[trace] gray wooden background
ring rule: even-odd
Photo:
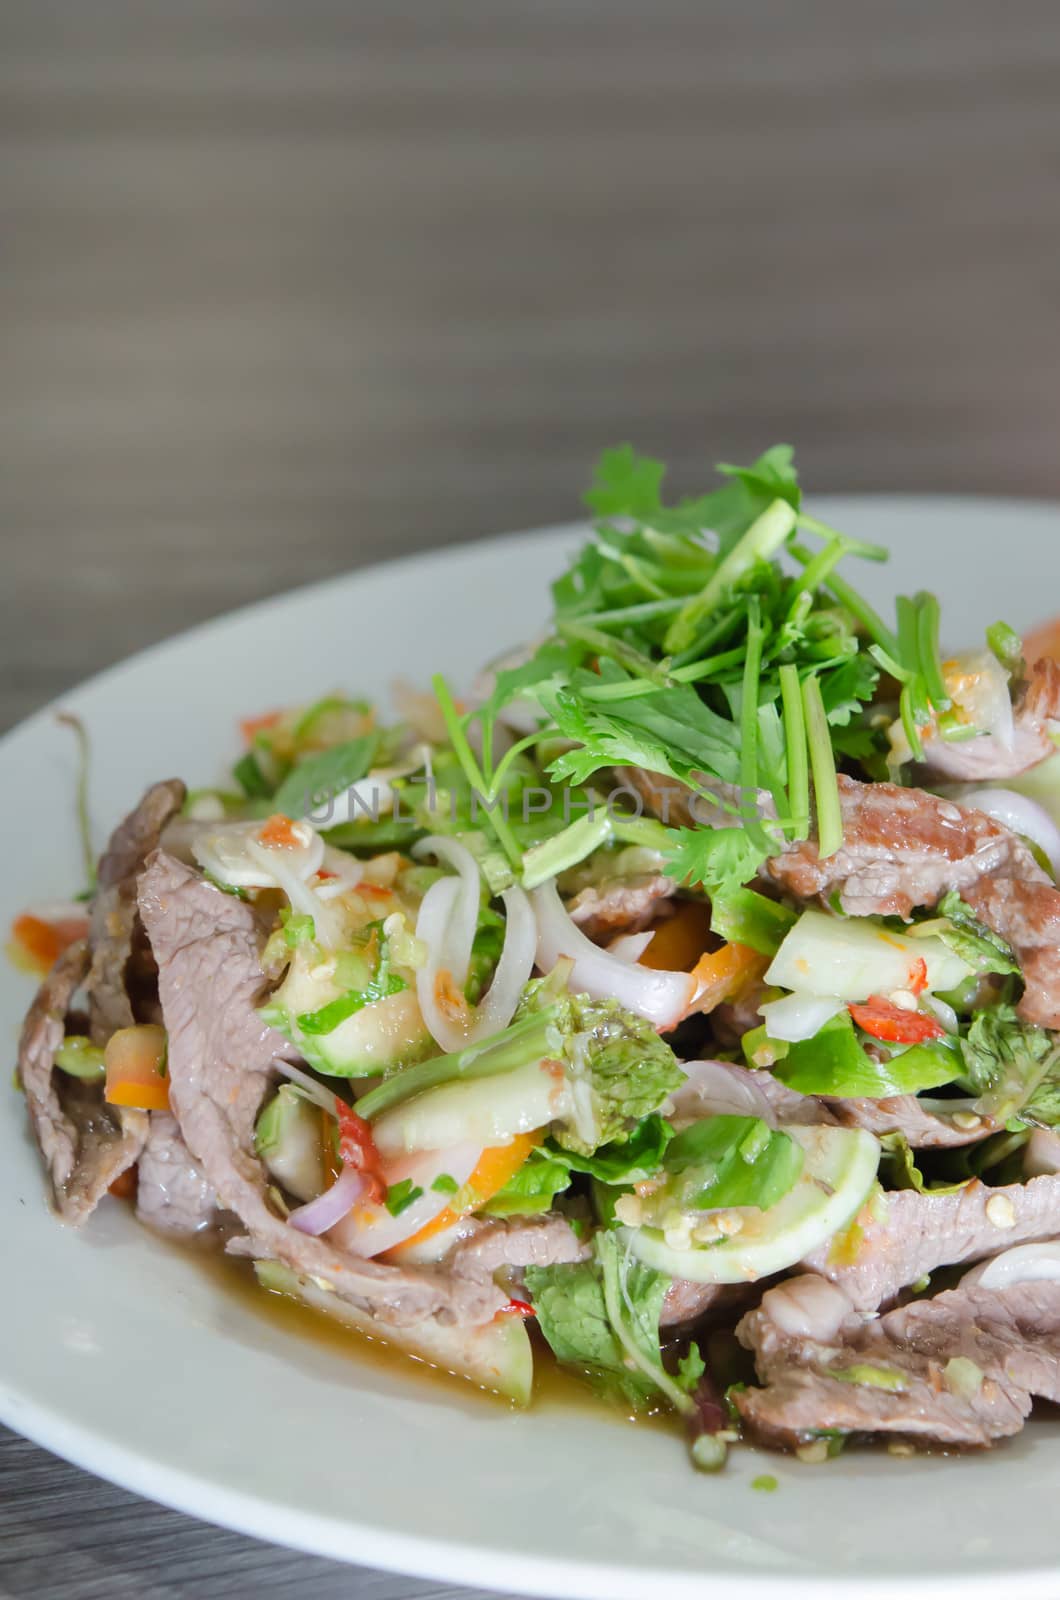
[[[1060,494],[1060,11],[1055,0],[892,0],[880,7],[843,0],[534,0],[533,4],[340,0],[0,0],[0,728],[129,650],[242,601],[389,554],[570,517],[594,451],[626,437],[671,460],[681,487],[694,487],[706,461],[744,457],[779,437],[796,442],[811,486]],[[350,1595],[383,1600],[442,1591],[276,1551],[133,1500],[9,1437],[0,1446],[0,1593],[13,1596]]]

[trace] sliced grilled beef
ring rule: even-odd
[[[659,873],[641,873],[627,877],[610,879],[581,889],[566,907],[572,919],[593,939],[602,942],[619,933],[634,933],[643,930],[663,909],[667,908],[678,887],[674,879]]]
[[[911,1189],[890,1193],[860,1215],[856,1231],[820,1248],[805,1259],[803,1265],[839,1285],[857,1309],[871,1312],[941,1266],[976,1261],[1013,1245],[1060,1236],[1060,1176],[1046,1175],[1021,1183],[991,1188],[976,1181],[953,1193],[921,1194]]]
[[[164,1112],[155,1112],[151,1114],[148,1136],[138,1166],[136,1213],[140,1220],[160,1231],[178,1235],[196,1234],[209,1227],[217,1216],[216,1195],[202,1168],[189,1151],[174,1117]]]
[[[950,889],[965,893],[984,878],[1014,877],[1033,882],[1047,881],[1027,847],[1007,828],[989,816],[919,790],[885,783],[864,784],[841,775],[838,780],[844,832],[843,845],[832,855],[821,861],[814,839],[792,845],[766,863],[765,873],[778,888],[800,900],[819,899],[826,902],[837,893],[843,910],[855,916],[884,915],[908,916],[916,908],[933,906]]]
[[[137,881],[148,855],[156,848],[164,828],[181,809],[187,791],[180,780],[165,780],[150,787],[134,810],[117,826],[99,863],[97,892],[92,903],[90,937],[92,960],[87,982],[92,1038],[102,1046],[112,1033],[137,1021],[129,993],[129,968],[138,934]]]
[[[502,1268],[548,1267],[585,1260],[592,1253],[588,1242],[579,1239],[567,1218],[554,1212],[537,1216],[489,1220],[468,1237],[458,1242],[446,1257],[446,1266],[459,1277],[487,1279]]]
[[[1043,658],[1034,663],[1029,676],[1018,695],[1013,710],[1013,731],[1011,741],[1003,741],[995,735],[983,735],[967,740],[950,742],[938,737],[926,737],[924,743],[925,766],[933,775],[955,781],[976,782],[1007,779],[1021,774],[1054,752],[1055,747],[1049,733],[1049,724],[1060,719],[1060,665],[1052,659]]]
[[[791,1312],[821,1280],[797,1279],[771,1290],[738,1327],[738,1338],[754,1352],[761,1388],[736,1393],[736,1403],[746,1424],[766,1442],[792,1447],[823,1432],[902,1435],[948,1446],[981,1447],[1019,1431],[1035,1397],[1060,1399],[1060,1283],[1028,1282],[993,1291],[972,1285],[904,1306],[875,1321],[840,1315],[822,1329],[800,1330]]]
[[[486,1322],[507,1300],[492,1282],[460,1277],[432,1269],[408,1270],[353,1258],[326,1240],[301,1234],[269,1207],[267,1174],[253,1152],[253,1121],[275,1073],[275,1060],[290,1049],[283,1037],[262,1023],[256,1009],[265,988],[260,962],[261,932],[251,905],[215,888],[188,867],[157,850],[140,879],[140,908],[159,969],[159,990],[169,1041],[168,1067],[172,1107],[185,1140],[223,1207],[235,1213],[247,1230],[247,1238],[232,1243],[233,1252],[278,1260],[302,1275],[326,1281],[343,1298],[386,1321],[413,1322],[432,1316],[449,1322]]]
[[[19,1071],[36,1139],[49,1177],[56,1209],[62,1218],[77,1227],[87,1219],[108,1187],[136,1161],[147,1134],[147,1117],[143,1112],[109,1107],[104,1102],[102,1084],[74,1079],[54,1066],[55,1055],[63,1040],[67,1013],[89,970],[88,944],[80,940],[59,958],[31,1005],[23,1027],[19,1051]]]
[[[878,1099],[824,1097],[821,1102],[842,1126],[862,1128],[880,1137],[896,1133],[902,1134],[911,1148],[955,1148],[977,1142],[998,1130],[998,1124],[985,1116],[969,1119],[970,1126],[960,1126],[949,1116],[928,1110],[914,1094]]]
[[[981,921],[1005,938],[1013,948],[1020,966],[1026,987],[1018,1009],[1024,1020],[1051,1029],[1060,1029],[1060,892],[1051,884],[1019,878],[994,878],[979,882],[967,891],[965,898]]]

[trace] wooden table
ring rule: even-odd
[[[796,441],[810,486],[1059,494],[1057,265],[1060,255],[1060,12],[1053,1],[897,0],[876,9],[827,0],[537,0],[534,5],[345,0],[39,0],[0,7],[0,337],[2,341],[0,727],[141,645],[248,599],[393,553],[570,517],[595,451],[625,437],[672,461],[679,488],[700,487],[707,461],[745,458],[778,437]],[[8,1436],[0,1449],[0,1593],[11,1595],[352,1594],[390,1599],[442,1591],[272,1549],[141,1503]]]

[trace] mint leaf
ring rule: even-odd
[[[286,777],[273,797],[276,810],[298,819],[330,801],[366,775],[370,771],[379,743],[379,733],[370,733],[319,752],[300,761]]]

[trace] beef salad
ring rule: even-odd
[[[879,615],[850,576],[887,553],[823,524],[804,509],[790,449],[779,445],[702,497],[667,503],[661,464],[623,448],[604,453],[588,495],[595,531],[555,583],[548,630],[467,684],[395,689],[398,721],[346,693],[249,719],[230,782],[189,792],[178,778],[156,782],[114,832],[80,901],[31,909],[15,923],[13,951],[45,974],[23,1027],[17,1074],[58,1216],[75,1227],[116,1194],[153,1230],[198,1239],[245,1262],[265,1292],[289,1297],[521,1405],[531,1400],[534,1357],[550,1356],[630,1414],[672,1412],[699,1468],[716,1468],[741,1437],[822,1460],[852,1438],[889,1438],[892,1448],[989,1446],[1021,1429],[1036,1398],[1060,1400],[1060,671],[1045,636],[1034,650],[1001,621],[962,654],[944,654],[938,598],[920,592]]]

